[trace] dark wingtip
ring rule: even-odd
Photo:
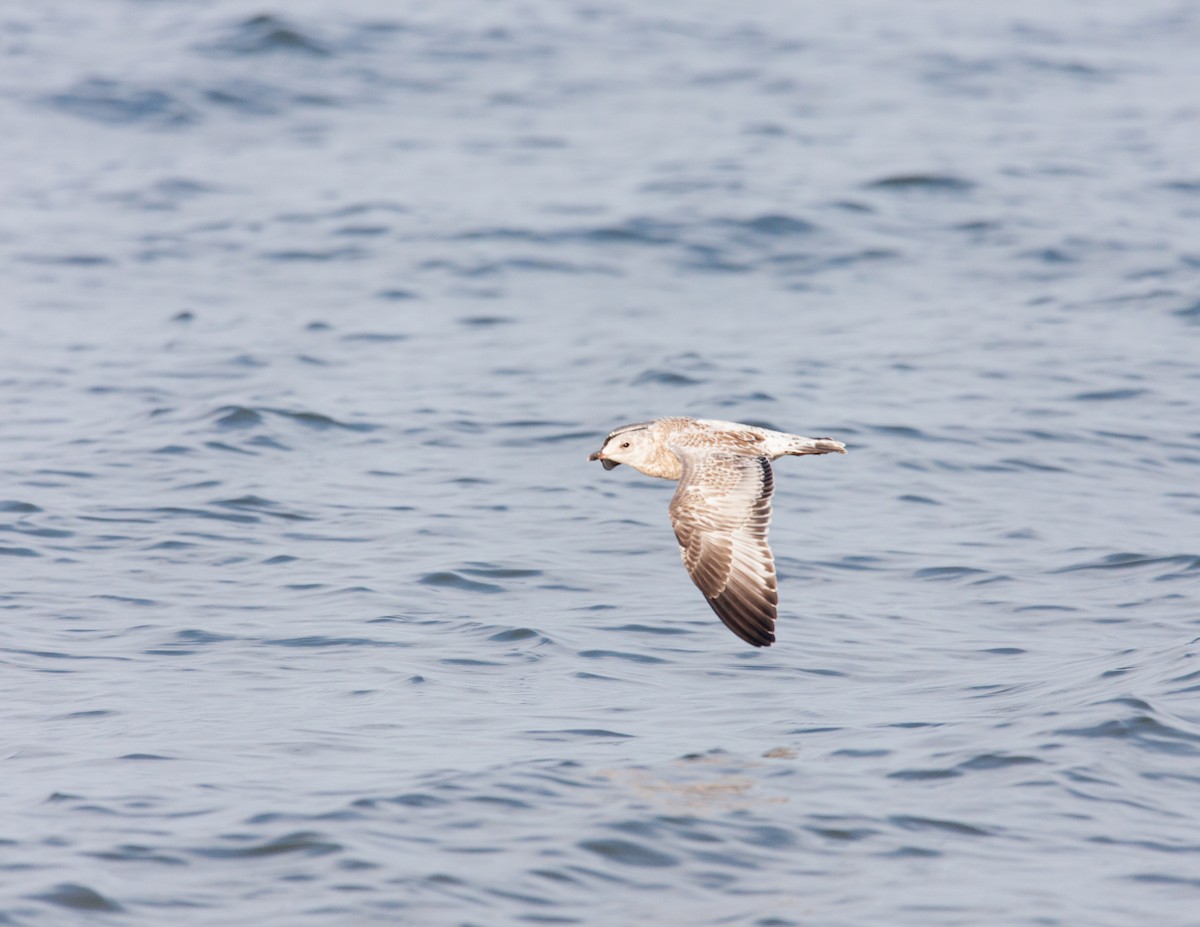
[[[768,647],[776,641],[774,627],[776,618],[774,606],[768,605],[764,608],[747,608],[744,603],[736,603],[724,597],[714,599],[705,597],[709,605],[729,630],[742,640],[756,647]]]

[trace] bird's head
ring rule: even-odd
[[[623,426],[613,431],[606,439],[600,451],[594,453],[587,457],[589,461],[599,460],[607,471],[623,463],[641,469],[642,465],[648,463],[658,450],[647,423]]]

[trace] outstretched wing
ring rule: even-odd
[[[718,616],[733,633],[754,646],[769,646],[775,639],[774,630],[778,601],[775,567],[767,539],[773,489],[773,474],[768,457],[747,456],[709,448],[671,447],[683,464],[679,485],[669,509],[685,567]]]

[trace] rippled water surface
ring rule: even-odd
[[[1200,218],[1200,11],[1182,2],[846,3],[305,2],[53,0],[0,11],[0,280],[0,711],[4,720],[0,923],[16,925],[905,925],[1194,925],[1200,922]],[[613,425],[670,414],[711,416],[843,439],[850,455],[780,460],[772,537],[782,580],[778,645],[754,651],[723,629],[681,569],[665,511],[673,486],[584,461]]]

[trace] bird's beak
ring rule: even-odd
[[[601,452],[596,452],[588,456],[588,461],[600,461],[606,470],[610,470],[620,465],[618,462],[610,460]]]

